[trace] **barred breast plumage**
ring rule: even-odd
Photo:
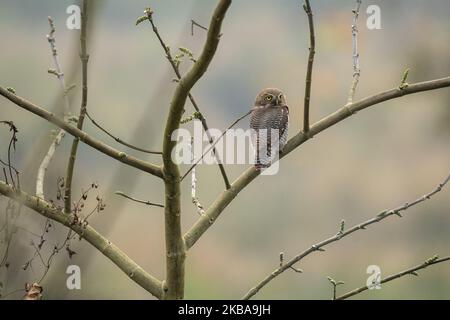
[[[252,143],[255,150],[255,165],[257,169],[265,168],[269,167],[279,151],[282,151],[287,142],[289,121],[289,108],[285,105],[275,105],[271,106],[255,106],[251,114],[250,121],[250,127],[252,130]],[[272,152],[272,149],[277,152]]]

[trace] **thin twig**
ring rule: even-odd
[[[352,33],[352,48],[353,70],[353,78],[348,97],[347,105],[353,103],[354,98],[357,86],[358,85],[361,72],[360,67],[360,57],[358,49],[358,19],[360,11],[362,0],[356,0],[356,7],[352,10],[353,14],[353,22],[351,27]]]
[[[153,19],[153,12],[151,9],[147,12],[147,16],[150,23],[153,31],[160,43],[165,52],[166,57],[173,69],[178,81],[182,78],[178,65],[175,60],[172,56],[169,47],[162,38],[156,25]],[[192,94],[188,91],[188,98],[195,110],[200,115],[199,118],[202,124],[203,129],[207,135],[209,143],[211,144],[213,143],[213,139],[211,135],[205,118],[201,112],[199,107],[197,103]],[[213,148],[213,152],[216,158],[217,162],[225,184],[226,189],[230,189],[230,183],[224,167],[219,158],[215,148]],[[203,29],[208,30],[207,27]]]
[[[192,18],[191,20],[191,36],[194,36],[194,26],[196,26],[203,30],[207,31],[209,30],[205,27],[199,24],[195,21]]]
[[[18,129],[12,121],[0,121],[1,124],[6,124],[9,128],[10,132],[12,132],[10,140],[8,145],[7,156],[7,163],[0,159],[0,162],[8,168],[9,177],[13,186],[20,189],[19,171],[12,165],[12,152],[16,150],[15,145],[16,147]],[[5,171],[4,169],[5,178],[7,178],[7,176]],[[15,177],[14,178],[13,171],[15,175]]]
[[[368,226],[394,215],[401,217],[401,212],[402,212],[412,207],[429,199],[434,195],[442,190],[445,185],[450,181],[450,172],[445,180],[430,192],[419,198],[409,203],[408,202],[396,208],[382,211],[374,217],[366,221],[356,225],[344,232],[342,232],[342,226],[338,233],[331,237],[315,244],[290,260],[285,264],[275,270],[250,290],[247,293],[243,298],[245,300],[249,299],[259,292],[262,288],[279,275],[310,254],[319,251],[324,251],[323,247],[340,240],[345,237],[359,230],[365,230]]]
[[[77,128],[81,130],[83,126],[85,116],[87,108],[88,82],[88,65],[89,55],[87,54],[86,43],[86,34],[88,14],[88,0],[83,0],[83,5],[81,13],[81,22],[80,43],[81,49],[80,58],[82,65],[82,93],[81,104],[77,124]],[[72,144],[67,169],[65,184],[64,209],[66,213],[71,213],[72,186],[72,182],[79,141],[79,138],[74,138]]]
[[[115,136],[100,125],[97,121],[92,118],[88,112],[89,111],[86,111],[86,115],[88,118],[92,123],[94,125],[99,129],[102,131],[117,142],[132,149],[142,152],[152,154],[157,154],[161,155],[162,153],[163,152],[157,151],[153,151],[138,147],[130,144],[126,142]]]
[[[310,43],[308,60],[306,78],[305,84],[304,105],[304,111],[303,130],[306,134],[309,131],[310,127],[309,121],[310,117],[310,103],[311,97],[312,75],[315,52],[315,37],[314,26],[313,15],[309,0],[305,0],[303,7],[308,17],[308,21],[310,36]]]
[[[398,90],[403,90],[409,86],[408,82],[407,82],[410,70],[408,67],[404,72],[404,74],[403,74],[401,82],[398,88],[400,89]]]
[[[450,261],[450,256],[445,257],[439,259],[437,255],[428,259],[424,262],[418,265],[400,272],[396,273],[385,278],[380,281],[380,284],[386,283],[402,277],[406,275],[411,275],[418,276],[417,271],[426,268],[430,266],[448,261]],[[336,297],[336,300],[343,300],[356,295],[369,289],[369,286],[366,285],[351,291],[340,296]]]
[[[45,269],[44,272],[41,277],[36,283],[41,284],[50,270],[54,257],[65,247],[70,249],[68,246],[69,242],[76,236],[76,233],[73,233],[73,231],[69,229],[65,238],[65,239],[61,245],[55,245],[51,253],[48,257],[45,263],[44,261],[43,264]]]
[[[61,66],[56,45],[56,39],[54,35],[56,30],[53,19],[49,15],[48,20],[50,28],[50,32],[47,36],[47,40],[49,44],[52,53],[53,61],[54,66],[56,71],[56,75],[59,81],[62,91],[63,89],[64,105],[64,114],[67,115],[70,113],[70,102],[67,93],[67,88],[65,82],[65,76]]]
[[[196,206],[197,212],[198,214],[203,215],[205,211],[203,206],[200,202],[196,194],[197,184],[196,172],[195,167],[192,169],[191,180],[191,195],[192,203]],[[194,139],[192,136],[190,145],[191,149],[191,162],[195,161],[194,160]]]
[[[13,148],[15,151],[15,144],[17,140],[16,135],[17,131],[14,131],[15,126],[14,128],[14,126],[12,127],[13,133],[8,146],[8,156],[7,154],[8,160],[8,167],[11,180],[14,186],[16,187],[16,183],[12,173],[13,169],[12,168],[13,166],[11,165],[12,161],[11,159],[12,157],[12,152]],[[15,171],[16,175],[17,179],[18,178],[17,171]]]
[[[337,287],[340,285],[346,284],[342,281],[337,281],[331,277],[329,275],[327,278],[332,285],[333,287],[333,300],[336,300],[337,292]]]
[[[117,195],[121,196],[128,199],[138,203],[140,203],[151,206],[155,206],[159,207],[164,208],[164,205],[160,204],[153,203],[149,201],[143,200],[138,199],[125,194],[124,192],[120,191],[115,191],[114,193]]]
[[[186,176],[193,170],[204,157],[207,153],[208,154],[221,139],[226,133],[229,130],[233,127],[240,121],[249,115],[253,110],[251,110],[247,112],[247,113],[240,117],[236,120],[224,130],[220,136],[212,143],[211,144],[209,148],[204,152],[200,158],[195,161],[187,171],[181,178],[180,180],[183,181]]]

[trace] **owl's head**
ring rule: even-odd
[[[257,95],[255,102],[255,106],[272,107],[277,106],[281,106],[286,105],[286,102],[285,97],[282,91],[278,89],[274,88],[267,88],[263,90]]]

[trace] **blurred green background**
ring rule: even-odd
[[[364,111],[320,134],[284,159],[276,176],[261,176],[241,193],[189,253],[186,263],[186,299],[237,299],[278,266],[278,253],[283,250],[287,259],[311,245],[336,233],[343,218],[349,226],[368,219],[384,209],[395,207],[431,191],[450,171],[450,90],[444,89],[392,100]],[[191,37],[190,19],[207,26],[216,1],[140,1],[96,0],[89,21],[89,90],[88,107],[90,114],[121,138],[146,148],[161,149],[164,121],[175,86],[172,71],[148,23],[135,26],[135,21],[149,4],[155,10],[154,19],[163,37],[173,50],[181,46],[188,47],[198,56],[205,38],[204,32],[197,28]],[[192,90],[211,127],[221,129],[248,110],[260,88],[279,87],[285,92],[291,112],[290,137],[301,129],[304,80],[308,50],[308,26],[300,0],[235,0],[225,18],[219,50],[206,74]],[[305,273],[286,272],[256,295],[262,299],[331,299],[332,289],[326,275],[346,282],[337,291],[341,293],[365,284],[367,265],[379,265],[384,276],[417,264],[435,254],[450,255],[450,192],[445,190],[432,200],[408,210],[404,218],[392,218],[333,244],[325,252],[311,255],[298,265]],[[409,82],[423,81],[450,75],[450,1],[369,1],[381,7],[382,30],[370,30],[365,27],[367,2],[363,0],[359,36],[362,73],[356,99],[397,86],[405,69],[411,68]],[[10,1],[0,0],[0,85],[15,87],[17,94],[52,111],[61,111],[63,102],[58,81],[46,71],[53,66],[47,40],[49,14],[55,19],[57,45],[68,84],[75,83],[78,87],[70,93],[73,112],[77,114],[80,103],[79,32],[65,28],[66,8],[75,1],[30,0]],[[163,185],[160,180],[125,166],[81,143],[74,182],[75,199],[93,182],[99,182],[98,194],[107,202],[106,210],[92,217],[89,222],[144,268],[160,278],[164,277],[163,211],[159,208],[147,207],[116,196],[113,191],[120,190],[136,197],[156,202],[163,202]],[[351,42],[352,0],[338,1],[312,1],[315,18],[317,43],[312,95],[312,123],[345,105],[352,76]],[[75,239],[70,247],[78,253],[71,258],[63,251],[56,257],[43,284],[45,299],[153,299],[150,295],[130,280],[113,264],[84,241]],[[20,128],[14,162],[21,171],[22,189],[33,194],[37,168],[49,145],[52,125],[0,98],[0,120],[12,120]],[[450,264],[441,264],[420,272],[420,277],[406,277],[357,296],[366,299],[450,299]],[[3,271],[4,294],[40,278],[44,270],[39,260],[34,259],[32,271],[20,269],[34,252],[29,240],[38,241],[29,231],[40,234],[45,221],[37,214],[24,209],[9,254],[10,267]],[[205,165],[198,168],[198,194],[203,205],[209,205],[224,186],[217,166]],[[57,178],[64,175],[71,138],[66,137],[57,152],[47,177],[46,196],[56,199]],[[183,197],[182,218],[185,231],[199,218],[190,200],[190,186],[187,180],[182,185]],[[65,285],[67,265],[81,266],[82,290],[68,290]],[[139,157],[159,163],[158,156],[146,156],[116,144],[86,121],[85,130],[93,136]],[[66,235],[62,226],[53,226],[41,253],[48,257],[54,243],[61,243]],[[233,181],[247,166],[229,165],[225,168]],[[1,157],[5,156],[9,134],[3,127],[0,137]],[[86,210],[95,206],[94,196],[90,196]],[[0,198],[1,209],[5,208],[7,199]],[[22,291],[7,298],[21,298]],[[181,70],[186,71],[190,62],[184,62]]]

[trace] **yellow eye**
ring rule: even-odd
[[[266,101],[270,101],[274,98],[270,95],[267,95],[265,98]]]

